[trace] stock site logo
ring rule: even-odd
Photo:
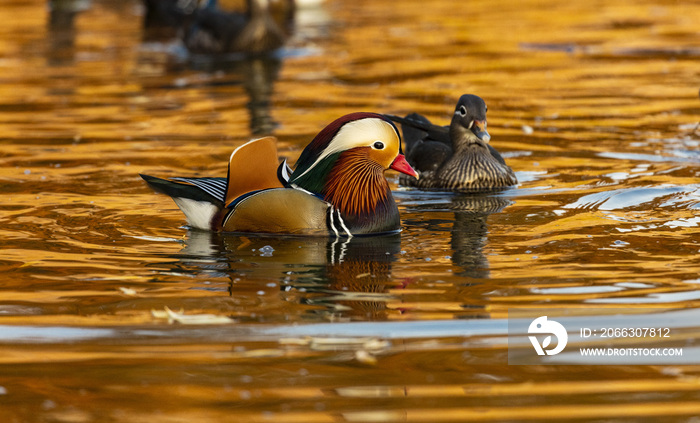
[[[528,334],[550,334],[544,338],[541,346],[536,336],[528,336],[531,342],[538,355],[555,355],[561,352],[566,346],[568,339],[568,335],[566,330],[563,325],[553,320],[547,320],[547,316],[541,316],[532,321],[528,329]],[[557,343],[555,348],[545,350],[551,343],[553,334],[557,339]]]

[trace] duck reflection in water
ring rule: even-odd
[[[74,64],[75,56],[75,39],[76,35],[75,24],[75,18],[82,12],[90,8],[90,0],[50,0],[48,4],[48,35],[49,47],[47,53],[49,66],[61,66]]]
[[[489,264],[483,250],[488,242],[488,227],[487,220],[490,215],[502,211],[506,206],[511,205],[511,201],[501,197],[486,194],[474,195],[463,194],[453,198],[451,205],[454,211],[455,220],[451,232],[452,262],[463,269],[458,275],[480,279],[489,277]]]
[[[199,270],[219,275],[227,274],[231,280],[229,290],[231,297],[266,288],[262,281],[277,281],[283,298],[287,303],[304,305],[304,312],[309,319],[314,316],[323,320],[386,320],[391,313],[401,312],[387,308],[387,303],[395,299],[388,291],[406,287],[402,282],[392,277],[391,268],[401,247],[401,234],[345,238],[291,237],[244,235],[190,231],[186,247],[178,254],[188,267],[195,266]]]
[[[271,100],[274,89],[274,83],[278,78],[282,65],[282,59],[277,56],[271,55],[269,56],[251,56],[230,62],[222,61],[195,60],[190,63],[191,69],[203,70],[210,73],[222,71],[229,75],[233,75],[237,78],[229,83],[235,85],[242,84],[248,97],[246,105],[249,114],[251,135],[264,135],[273,133],[277,125],[271,114]],[[216,80],[215,84],[220,83]],[[230,82],[222,82],[226,84]]]
[[[144,18],[144,42],[165,44],[176,39],[186,50],[168,49],[172,60],[167,63],[168,71],[177,71],[184,67],[211,72],[223,72],[228,75],[239,76],[242,82],[235,81],[231,84],[242,83],[250,99],[247,105],[251,118],[250,127],[253,134],[269,134],[276,126],[270,114],[270,100],[273,90],[273,85],[278,76],[282,61],[278,51],[294,31],[295,2],[291,0],[245,0],[245,11],[238,11],[225,7],[229,2],[210,0],[143,0],[146,10]],[[144,62],[151,61],[152,49],[146,49],[141,58]],[[216,81],[221,84],[226,82]]]
[[[413,206],[409,206],[412,212],[418,214],[416,218],[404,217],[404,224],[408,226],[423,227],[427,226],[432,233],[444,232],[444,219],[437,221],[431,218],[431,213],[448,210],[453,213],[452,225],[449,230],[450,236],[451,261],[462,270],[454,274],[476,279],[486,279],[490,276],[488,259],[484,253],[484,249],[488,242],[488,217],[492,214],[500,212],[513,202],[493,192],[491,193],[432,193],[430,197],[439,196],[439,201],[430,200]]]

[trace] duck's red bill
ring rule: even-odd
[[[410,165],[406,160],[405,156],[403,154],[399,154],[394,160],[391,165],[390,168],[397,171],[416,178],[417,179],[420,177],[417,173]]]

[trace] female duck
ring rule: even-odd
[[[392,120],[401,123],[406,145],[407,161],[420,173],[420,179],[401,177],[400,183],[421,188],[442,189],[460,191],[478,191],[502,188],[518,184],[515,174],[495,148],[489,144],[490,136],[487,131],[486,114],[487,108],[484,100],[475,95],[466,94],[460,97],[449,127],[434,125],[425,117],[415,113],[402,118],[395,116],[387,116]]]
[[[268,137],[251,141],[236,149],[230,158],[227,178],[176,178],[163,179],[141,174],[146,182],[157,191],[170,195],[184,213],[191,227],[207,230],[235,232],[347,236],[395,232],[400,229],[399,213],[384,173],[389,167],[412,177],[418,177],[400,152],[400,137],[395,125],[381,115],[370,113],[354,113],[337,119],[320,132],[303,151],[291,176],[286,161],[279,165],[274,137]]]

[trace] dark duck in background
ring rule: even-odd
[[[516,176],[496,149],[489,144],[490,136],[487,131],[486,113],[487,109],[485,101],[476,95],[466,94],[459,99],[449,127],[434,125],[425,117],[416,113],[410,114],[402,118],[397,116],[387,115],[387,117],[401,124],[406,148],[406,156],[408,161],[420,175],[420,179],[401,177],[400,184],[421,188],[460,191],[464,192],[494,190],[509,187],[517,184]]]
[[[271,52],[282,47],[293,30],[295,7],[295,0],[245,0],[245,10],[241,11],[228,7],[228,2],[213,0],[144,0],[146,10],[144,25],[151,39],[179,37],[191,53],[206,54],[227,54],[231,53],[262,54]]]

